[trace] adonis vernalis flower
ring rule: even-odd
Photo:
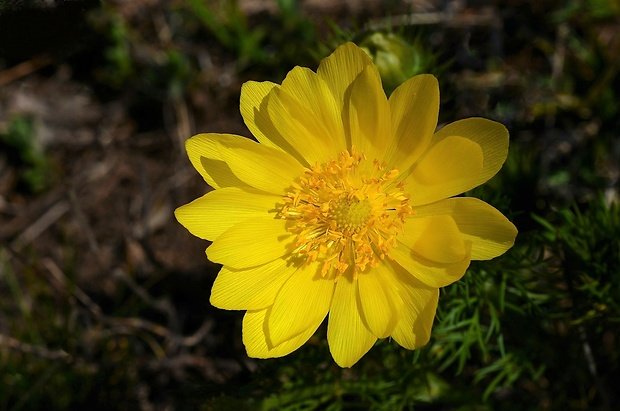
[[[478,117],[450,123],[436,132],[439,106],[438,81],[431,75],[413,76],[386,98],[378,72],[367,54],[349,42],[322,61],[316,72],[296,66],[280,85],[268,82],[247,82],[242,87],[240,107],[244,121],[259,142],[230,134],[199,134],[185,142],[190,162],[214,190],[175,211],[176,217],[192,234],[214,242],[206,249],[209,260],[223,265],[212,288],[210,302],[219,309],[247,310],[243,320],[243,342],[250,357],[264,358],[285,356],[304,344],[328,316],[327,339],[333,358],[341,367],[351,367],[381,338],[390,337],[403,347],[412,350],[428,343],[439,296],[439,289],[461,278],[472,260],[487,260],[502,254],[513,245],[517,230],[497,209],[475,198],[454,197],[489,180],[501,167],[507,156],[508,132],[501,124]]]

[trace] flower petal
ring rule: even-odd
[[[402,172],[408,169],[424,152],[428,146],[437,124],[439,109],[439,88],[437,79],[433,75],[424,74],[412,77],[399,86],[391,95],[389,101],[393,137],[388,146],[385,159],[390,167],[395,166]]]
[[[419,283],[405,273],[398,273],[402,286],[400,290],[404,303],[400,313],[400,318],[391,335],[398,344],[407,349],[413,350],[427,344],[430,338],[432,325],[433,324],[438,302],[439,292],[438,288],[429,288]]]
[[[198,134],[185,141],[186,150],[191,163],[194,167],[211,187],[215,188],[234,187],[246,188],[250,186],[236,177],[230,168],[222,158],[218,149],[218,142],[236,140],[245,138],[239,136],[227,134],[217,134],[209,133],[207,134]]]
[[[268,110],[268,103],[273,94],[271,91],[280,89],[280,85],[269,82],[260,82],[248,81],[242,85],[240,104],[240,109],[246,125],[261,144],[287,152],[302,164],[307,163],[295,147],[288,142],[280,133],[274,124]]]
[[[339,366],[348,368],[355,364],[363,355],[369,351],[377,339],[365,326],[360,315],[360,305],[358,301],[357,282],[343,275],[337,282],[329,314],[327,335],[330,351],[335,361]]]
[[[274,213],[276,203],[281,202],[281,197],[269,194],[249,188],[245,190],[234,187],[228,187],[212,191],[197,199],[176,209],[174,213],[178,221],[195,236],[209,240],[213,240],[234,225],[250,218],[265,216],[269,213]]]
[[[372,65],[368,65],[360,74],[351,87],[351,92],[348,107],[348,116],[351,144],[360,152],[364,153],[371,161],[375,159],[382,159],[391,135],[390,108],[382,86],[378,70]]]
[[[486,260],[494,258],[502,254],[512,247],[518,232],[515,226],[500,212],[490,205],[478,199],[469,197],[458,197],[440,201],[436,203],[416,208],[416,217],[439,215],[450,215],[455,222],[465,241],[471,242],[471,258],[475,260]]]
[[[505,161],[507,156],[509,141],[509,134],[507,129],[501,124],[497,122],[482,118],[468,118],[447,125],[440,129],[432,138],[431,145],[435,144],[451,136],[459,136],[470,140],[476,143],[481,147],[483,156],[483,165],[482,170],[478,178],[473,184],[472,188],[477,186],[487,181],[497,173]]]
[[[410,205],[417,205],[427,204],[456,195],[475,187],[481,173],[483,161],[483,154],[479,145],[471,140],[461,137],[448,137],[431,147],[414,167],[407,179],[407,188],[411,195]]]
[[[211,261],[239,269],[253,267],[267,263],[288,254],[292,245],[293,237],[285,228],[286,220],[267,218],[250,219],[235,225],[220,235],[207,250],[207,256]]]
[[[366,66],[373,65],[370,57],[361,49],[351,42],[348,42],[337,48],[330,56],[322,60],[317,70],[318,75],[324,79],[335,98],[338,108],[344,108],[345,94],[353,82]]]
[[[303,173],[303,166],[290,155],[280,150],[260,144],[248,139],[241,138],[233,140],[220,141],[217,147],[221,157],[228,165],[234,174],[241,180],[251,186],[264,191],[279,194],[285,193],[293,181]]]
[[[247,311],[244,317],[242,326],[243,332],[243,340],[248,356],[255,358],[275,358],[287,355],[301,347],[316,331],[320,323],[314,328],[310,328],[287,341],[286,341],[275,347],[269,343],[266,333],[267,329],[267,323],[271,308],[255,311]]]
[[[317,162],[322,163],[334,158],[338,153],[346,148],[340,110],[325,82],[317,75],[308,69],[296,67],[289,74],[283,83],[282,87],[272,89],[267,102],[268,115],[280,136],[303,157],[306,165],[312,165]]]
[[[459,230],[454,220],[450,216],[444,215],[439,216],[432,216],[419,218],[415,217],[407,220],[404,227],[404,233],[398,237],[398,241],[410,248],[415,252],[428,259],[436,262],[445,263],[456,263],[462,261],[466,255],[465,243]]]
[[[286,93],[290,95],[303,107],[307,108],[314,116],[325,128],[329,135],[325,136],[317,136],[324,144],[331,148],[330,157],[334,155],[333,151],[339,152],[346,149],[346,143],[344,137],[341,108],[337,103],[326,82],[318,74],[307,68],[296,67],[288,73],[282,84],[282,88]]]
[[[272,305],[278,292],[282,286],[297,269],[297,267],[290,265],[283,257],[260,266],[247,269],[234,269],[226,266],[221,269],[212,287],[210,301],[213,306],[228,310],[255,310],[267,308]]]
[[[394,274],[386,264],[381,264],[377,267],[372,269],[365,273],[358,274],[358,282],[359,300],[361,308],[361,316],[367,327],[377,338],[384,338],[389,336],[398,321],[402,300],[398,292],[399,285],[394,280]]]
[[[272,344],[276,346],[310,328],[316,328],[325,318],[329,309],[334,289],[334,281],[321,278],[318,262],[310,265],[304,265],[283,285],[277,295],[268,320],[269,335]]]
[[[391,249],[389,254],[397,263],[414,277],[430,287],[440,288],[448,285],[460,279],[465,273],[470,263],[469,243],[466,243],[468,252],[462,261],[454,263],[440,263],[429,260],[414,252],[408,247],[399,242],[397,247]]]
[[[276,142],[272,142],[271,138],[278,134],[266,113],[266,99],[272,89],[280,86],[274,83],[266,81],[262,82],[248,81],[241,86],[240,111],[246,125],[251,132],[261,144],[275,148],[282,148]]]

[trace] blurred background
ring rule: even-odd
[[[108,0],[0,0],[0,410],[569,410],[620,410],[620,211],[617,204],[620,170],[620,0]],[[364,47],[379,67],[387,94],[413,74],[432,73],[439,78],[442,96],[439,125],[475,115],[503,122],[511,133],[510,155],[501,172],[486,185],[467,193],[485,200],[507,215],[520,230],[514,248],[490,262],[473,263],[463,280],[442,290],[438,314],[430,343],[420,350],[409,352],[383,339],[352,369],[340,369],[329,356],[324,327],[302,348],[282,359],[261,360],[247,358],[241,340],[241,312],[220,311],[209,305],[210,288],[219,268],[203,254],[208,244],[190,235],[175,221],[172,211],[209,190],[186,158],[183,141],[198,132],[228,132],[251,137],[239,113],[240,85],[247,80],[280,82],[296,64],[316,69],[318,62],[347,40]]]

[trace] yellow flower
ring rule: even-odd
[[[502,254],[513,245],[517,230],[499,211],[482,201],[465,197],[449,198],[484,183],[499,171],[508,153],[508,132],[501,124],[478,117],[450,123],[435,133],[439,106],[438,81],[431,75],[418,75],[404,82],[387,100],[378,73],[367,54],[349,42],[322,61],[316,73],[306,68],[295,67],[280,85],[268,82],[246,82],[241,91],[241,115],[259,143],[232,134],[199,134],[185,142],[190,162],[214,190],[175,211],[176,219],[194,235],[214,242],[206,249],[209,260],[223,265],[213,286],[210,301],[217,308],[247,311],[243,320],[243,341],[249,356],[259,358],[281,357],[304,345],[328,315],[327,337],[332,357],[341,367],[351,367],[381,338],[391,337],[402,347],[412,350],[428,343],[438,301],[439,289],[461,278],[472,260],[487,260]]]

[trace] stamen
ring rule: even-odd
[[[404,221],[414,213],[409,205],[409,195],[404,192],[404,182],[394,183],[400,172],[395,168],[385,171],[386,164],[374,159],[370,178],[359,173],[360,164],[367,160],[363,153],[359,154],[353,149],[339,153],[338,159],[321,164],[317,163],[305,171],[298,181],[290,184],[292,188],[283,199],[284,205],[279,213],[280,217],[291,222],[288,230],[296,235],[294,253],[305,259],[307,264],[317,261],[322,263],[321,274],[324,278],[333,278],[335,282],[351,266],[355,277],[369,267],[375,267],[387,256],[390,249],[396,246],[396,236],[403,230]]]

